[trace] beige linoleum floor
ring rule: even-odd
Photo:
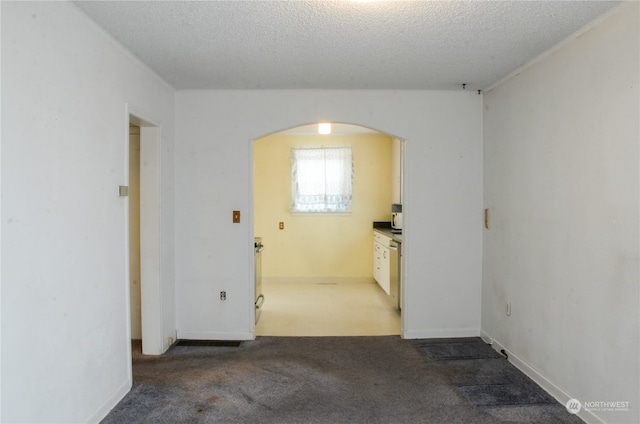
[[[400,335],[400,312],[394,308],[385,292],[374,282],[351,281],[333,282],[329,280],[321,282],[302,282],[267,280],[263,282],[263,293],[265,297],[261,315],[256,327],[256,336],[363,336]]]

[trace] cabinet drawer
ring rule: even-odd
[[[375,241],[381,244],[385,247],[389,247],[390,244],[392,240],[392,238],[388,236],[382,234],[376,231],[373,232],[374,241]]]

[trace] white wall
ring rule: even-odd
[[[569,396],[581,401],[630,401],[630,412],[583,412],[582,417],[590,422],[639,423],[639,252],[639,53],[638,3],[634,3],[510,80],[484,95],[484,203],[492,212],[492,228],[484,233],[482,328],[484,333],[508,349],[516,362],[563,401]],[[505,315],[505,302],[512,302],[511,317]]]
[[[366,126],[406,139],[405,244],[405,283],[404,337],[459,336],[478,335],[480,321],[482,217],[482,182],[481,97],[474,92],[344,91],[265,90],[261,91],[184,91],[176,93],[176,301],[178,336],[182,338],[249,338],[253,337],[252,308],[252,272],[253,250],[252,194],[253,140],[286,128],[321,121],[344,122]],[[232,210],[240,210],[244,219],[240,224],[232,224]],[[227,292],[227,301],[220,301],[218,293],[223,290]]]
[[[148,113],[162,125],[162,188],[163,289],[172,300],[163,309],[164,331],[175,332],[173,305],[173,90],[109,38],[71,4],[54,2],[2,2],[2,219],[2,422],[88,422],[100,420],[130,388],[128,301],[127,199],[117,197],[117,186],[128,182],[128,104]]]

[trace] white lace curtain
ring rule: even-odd
[[[328,148],[292,148],[292,212],[349,212],[352,200],[353,180],[353,170],[352,151],[350,147],[332,147]]]

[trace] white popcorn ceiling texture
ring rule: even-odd
[[[92,1],[74,3],[84,12],[176,89],[440,89],[445,90],[460,89],[464,82],[469,90],[486,89],[617,6],[620,2],[576,1],[388,1],[366,2],[336,1]]]

